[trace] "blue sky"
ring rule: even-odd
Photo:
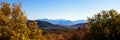
[[[120,1],[118,0],[20,0],[22,3],[22,10],[25,11],[25,16],[26,14],[27,18],[32,20],[39,19],[47,18],[50,19],[61,19],[74,20],[72,21],[77,20],[84,20],[88,18],[86,17],[90,17],[93,16],[93,15],[98,13],[99,12],[103,10],[107,10],[114,9],[118,11],[119,13],[120,11]],[[5,2],[6,1],[6,2],[13,3],[17,2],[17,0],[4,0],[0,0],[1,2]]]

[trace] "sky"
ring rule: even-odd
[[[32,20],[41,19],[47,18],[48,19],[60,19],[73,20],[71,21],[78,20],[87,20],[87,17],[91,17],[95,15],[93,14],[96,14],[102,11],[103,10],[107,10],[114,9],[118,11],[119,13],[120,11],[120,0],[19,0],[22,4],[22,10],[25,11],[25,15],[26,15],[28,19]],[[0,2],[8,2],[12,4],[12,3],[16,3],[19,1],[17,0],[0,0]]]

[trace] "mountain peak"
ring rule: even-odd
[[[49,22],[53,24],[62,25],[72,25],[80,23],[86,23],[88,21],[86,20],[80,20],[74,21],[63,19],[54,19],[56,20],[50,19],[40,19],[41,21],[45,21]]]

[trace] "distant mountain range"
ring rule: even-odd
[[[49,29],[69,29],[67,27],[58,25],[55,25],[51,23],[45,21],[35,20],[28,20],[28,22],[36,21],[38,24],[39,28],[44,30]]]
[[[81,20],[73,21],[62,19],[50,20],[52,19],[40,19],[41,21],[45,21],[49,22],[53,24],[62,25],[73,25],[81,23],[86,23],[88,21],[86,20]]]
[[[53,20],[44,19],[40,20],[28,20],[28,22],[36,21],[38,24],[39,28],[43,29],[44,30],[48,29],[46,30],[51,29],[49,30],[54,29],[66,29],[64,30],[69,29],[77,29],[79,27],[87,25],[86,24],[86,20],[73,21],[67,20],[62,20],[64,19],[60,20],[62,19],[58,20]]]

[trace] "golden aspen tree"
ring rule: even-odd
[[[37,22],[33,21],[34,22],[30,22],[28,25],[30,26],[28,26],[31,32],[29,36],[30,39],[39,40],[44,40],[46,39],[42,37],[44,36],[41,36],[42,31],[39,29],[38,28]]]
[[[38,40],[36,39],[40,40],[44,40],[44,36],[43,38],[41,34],[42,32],[42,30],[38,29],[37,23],[36,22],[32,22],[27,24],[27,20],[26,16],[25,16],[23,11],[21,9],[21,5],[19,4],[13,4],[13,6],[10,6],[10,4],[6,2],[1,2],[0,7],[0,40],[30,40],[34,39]]]

